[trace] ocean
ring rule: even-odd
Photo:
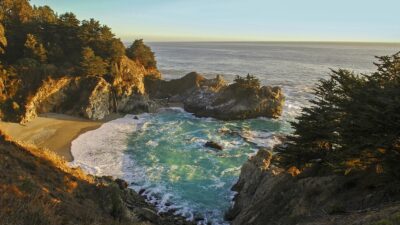
[[[96,175],[109,175],[127,180],[131,188],[146,196],[148,200],[156,205],[159,212],[172,211],[191,220],[195,220],[200,224],[228,224],[222,217],[231,205],[234,194],[230,189],[237,180],[243,163],[261,147],[271,148],[279,142],[279,136],[292,133],[292,129],[289,122],[294,120],[303,107],[309,106],[308,100],[313,99],[312,90],[319,79],[327,78],[331,69],[345,68],[360,73],[368,73],[374,70],[374,56],[393,54],[400,50],[400,44],[313,43],[288,43],[267,42],[263,43],[149,43],[157,58],[159,68],[165,79],[175,79],[195,70],[209,78],[221,75],[230,82],[238,75],[252,74],[259,78],[263,85],[281,86],[287,99],[283,116],[278,119],[261,118],[238,121],[221,121],[210,118],[197,118],[179,108],[164,109],[157,113],[139,115],[137,121],[132,114],[104,124],[97,130],[86,132],[73,141],[71,149],[74,157],[73,165],[80,166],[85,170]],[[204,147],[205,143],[210,140],[220,143],[225,149],[220,152]]]

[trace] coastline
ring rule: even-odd
[[[17,123],[13,123],[0,121],[0,130],[14,138],[17,141],[23,142],[27,144],[31,144],[41,148],[45,148],[54,152],[69,162],[73,161],[73,157],[71,151],[71,142],[80,135],[88,131],[97,129],[104,123],[122,116],[118,114],[113,114],[102,120],[94,121],[77,117],[65,115],[66,114],[46,113],[48,114],[43,114],[26,124],[22,125]]]

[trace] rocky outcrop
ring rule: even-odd
[[[160,74],[156,69],[147,70],[141,65],[123,56],[119,62],[114,65],[112,77],[107,79],[99,77],[65,77],[58,79],[51,79],[44,81],[42,86],[37,90],[33,96],[28,99],[25,105],[25,112],[22,117],[21,124],[31,120],[41,113],[54,112],[83,117],[94,120],[101,120],[111,113],[133,113],[155,111],[158,105],[145,94],[144,80],[147,75],[159,80]]]
[[[223,146],[213,141],[209,141],[205,143],[204,146],[210,148],[221,151],[223,150]]]
[[[327,225],[332,224],[367,224],[399,216],[400,204],[395,202],[400,199],[400,190],[392,187],[399,186],[399,181],[395,181],[373,173],[356,173],[345,176],[336,174],[326,175],[318,175],[311,171],[304,171],[296,177],[284,170],[273,165],[274,160],[271,152],[262,149],[242,166],[240,179],[232,189],[238,193],[234,200],[234,205],[226,215],[227,219],[232,221],[232,225],[270,225],[280,224],[284,225],[297,224]]]
[[[168,99],[169,102],[179,102],[183,104],[186,111],[191,112],[200,117],[212,117],[225,120],[242,119],[253,118],[262,116],[275,118],[281,115],[284,102],[284,97],[280,87],[271,87],[267,86],[261,87],[244,88],[236,84],[227,85],[221,76],[218,76],[214,79],[205,79],[202,75],[193,72],[179,79],[169,81],[157,80],[151,80],[146,82],[146,88],[153,98],[159,98]]]
[[[55,80],[49,78],[25,103],[22,119],[22,123],[29,121],[41,113],[53,112],[79,116],[94,120],[101,120],[111,113],[131,113],[154,112],[161,106],[167,106],[171,103],[178,103],[183,104],[185,110],[201,117],[212,117],[225,120],[254,118],[259,116],[272,117],[277,117],[281,115],[284,98],[280,88],[267,86],[261,87],[243,88],[236,84],[227,85],[222,77],[218,76],[214,79],[207,79],[194,71],[179,79],[168,81],[162,80],[159,71],[155,69],[147,70],[141,65],[123,56],[113,67],[112,76],[100,77],[66,77]]]
[[[86,118],[95,120],[102,119],[109,114],[112,109],[111,94],[111,85],[102,78],[96,77],[78,77],[76,78],[67,77],[56,80],[51,80],[45,81],[43,85],[37,90],[35,95],[29,99],[25,106],[25,113],[22,120],[22,123],[29,121],[41,113],[53,112],[85,117]]]

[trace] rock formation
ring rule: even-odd
[[[284,97],[280,87],[271,87],[267,86],[261,87],[256,87],[248,89],[243,88],[235,84],[227,85],[221,76],[218,76],[214,79],[207,79],[198,73],[192,72],[181,78],[169,81],[159,80],[151,80],[147,81],[146,89],[153,98],[162,99],[166,99],[170,102],[178,102],[183,104],[186,111],[191,112],[200,117],[212,117],[225,120],[254,118],[262,116],[275,118],[281,115],[284,102]]]
[[[275,160],[271,152],[261,148],[257,154],[250,159],[243,165],[239,180],[232,189],[239,193],[235,196],[234,205],[226,215],[227,219],[231,221],[233,225],[306,224],[320,225],[337,224],[372,224],[377,221],[399,217],[400,205],[396,200],[400,200],[400,191],[396,187],[399,183],[373,173],[356,173],[345,176],[337,174],[324,175],[316,174],[312,171],[305,171],[294,177],[289,172],[273,165]],[[388,186],[377,186],[378,183],[386,183]]]
[[[185,110],[201,117],[212,117],[225,120],[253,118],[258,116],[277,117],[281,114],[284,98],[280,88],[267,86],[248,90],[242,90],[236,85],[227,85],[223,78],[218,76],[214,79],[207,79],[196,73],[190,73],[179,79],[168,81],[162,80],[159,72],[155,69],[147,70],[141,65],[123,56],[119,62],[114,65],[113,76],[104,78],[95,76],[87,77],[65,77],[58,79],[49,79],[43,82],[42,86],[27,101],[24,107],[24,112],[19,121],[23,123],[30,121],[41,113],[53,112],[79,116],[94,120],[101,120],[111,113],[129,113],[152,112],[162,106],[168,106],[168,103],[180,103],[184,105]]]
[[[222,146],[219,144],[213,141],[209,141],[205,143],[204,146],[210,148],[220,151],[224,150],[223,149],[223,146]]]
[[[156,105],[145,93],[144,80],[145,76],[150,76],[159,79],[161,74],[156,70],[147,70],[141,65],[131,60],[126,57],[122,57],[120,61],[114,65],[113,75],[108,81],[104,78],[94,76],[88,77],[65,77],[58,79],[51,79],[44,81],[42,86],[37,90],[33,96],[28,99],[25,105],[25,111],[20,120],[21,124],[31,120],[41,113],[53,112],[79,116],[94,120],[101,120],[111,113],[115,112],[120,113],[129,113],[155,111]]]

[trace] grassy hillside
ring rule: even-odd
[[[157,224],[186,224],[183,220],[167,216],[161,217],[155,214],[153,208],[144,201],[142,197],[131,191],[122,187],[109,178],[98,178],[87,175],[79,169],[68,168],[66,162],[51,152],[30,146],[25,146],[11,141],[9,137],[0,133],[0,220],[2,225],[30,225],[93,224],[122,225]]]

